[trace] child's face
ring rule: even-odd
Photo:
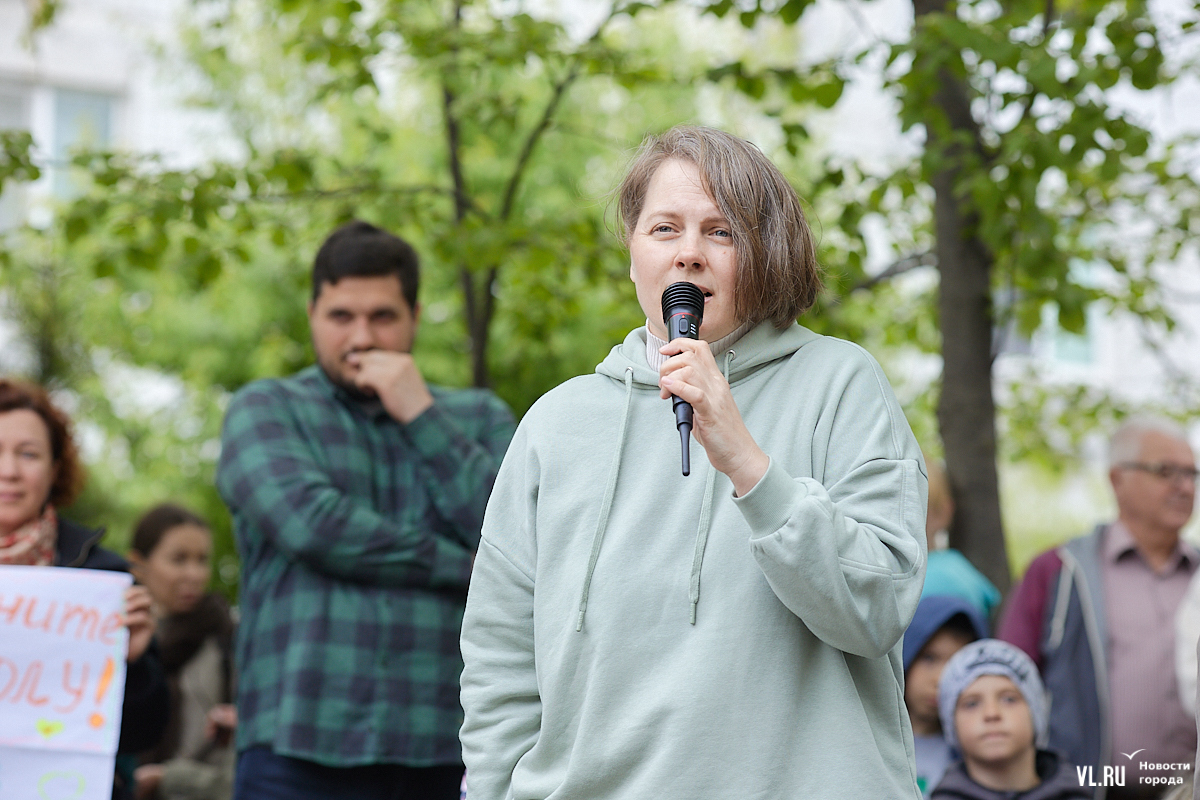
[[[958,698],[954,720],[962,752],[967,761],[994,764],[1010,761],[1034,749],[1034,732],[1031,712],[1023,695],[1010,678],[996,675],[985,675],[976,679]]]
[[[938,715],[938,682],[945,665],[951,657],[970,642],[970,638],[960,632],[947,628],[943,628],[933,635],[916,656],[905,675],[905,688],[904,699],[915,729],[918,734],[936,733],[941,730]]]

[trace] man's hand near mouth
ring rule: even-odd
[[[359,367],[354,379],[356,387],[366,392],[374,393],[380,400],[389,415],[403,424],[409,424],[433,405],[433,398],[411,354],[377,349],[350,353],[345,357],[346,363]]]

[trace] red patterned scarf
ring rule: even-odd
[[[0,535],[0,565],[48,566],[54,563],[57,540],[57,519],[54,507],[48,504],[41,516],[30,521],[7,535]]]

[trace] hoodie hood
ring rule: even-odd
[[[718,367],[723,369],[729,352],[736,353],[729,363],[727,378],[732,384],[771,362],[791,355],[807,344],[821,337],[796,323],[780,330],[767,321],[759,324],[742,336],[725,353],[715,354]],[[651,369],[646,360],[647,329],[643,326],[630,332],[622,343],[613,347],[609,354],[596,368],[597,373],[624,383],[626,371],[632,369],[634,385],[658,388],[659,376],[657,370]]]
[[[931,595],[921,598],[912,621],[903,638],[903,666],[906,673],[910,668],[918,653],[935,634],[954,617],[961,615],[966,618],[974,631],[976,639],[986,638],[989,634],[988,626],[976,607],[963,598],[953,595]]]

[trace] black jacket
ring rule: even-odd
[[[931,795],[932,800],[1076,800],[1092,800],[1091,789],[1080,785],[1076,768],[1055,753],[1047,750],[1038,750],[1036,756],[1036,770],[1041,784],[1025,792],[1003,792],[985,788],[970,778],[961,760],[952,765]]]
[[[127,668],[118,751],[118,771],[113,794],[114,800],[133,797],[128,775],[122,775],[121,754],[133,754],[155,746],[166,729],[169,713],[169,692],[156,644],[153,640],[145,653],[136,661],[128,664]],[[130,566],[123,558],[98,546],[105,530],[92,530],[60,517],[57,538],[55,566],[128,572]]]

